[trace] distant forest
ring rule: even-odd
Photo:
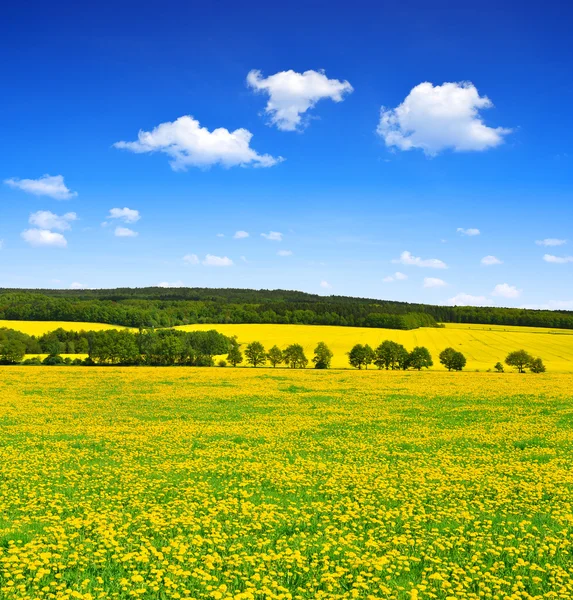
[[[67,321],[97,322],[137,328],[157,328],[200,323],[217,324],[259,323],[332,325],[406,329],[437,326],[441,323],[467,323],[573,329],[573,311],[558,311],[489,307],[463,307],[441,306],[340,296],[322,296],[295,291],[267,290],[151,287],[90,290],[36,290],[0,289],[0,319],[20,320]]]

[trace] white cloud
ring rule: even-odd
[[[250,147],[252,135],[247,129],[237,129],[232,132],[224,128],[217,128],[212,131],[200,126],[199,121],[190,116],[183,116],[172,122],[162,123],[149,132],[140,130],[137,141],[131,142],[120,141],[113,145],[117,148],[124,149],[137,153],[163,152],[169,156],[172,169],[176,171],[185,170],[191,166],[205,168],[218,164],[227,167],[252,165],[262,167],[270,167],[282,161],[281,157],[275,158],[267,154],[260,155]]]
[[[221,233],[217,233],[216,236],[216,237],[223,238],[225,237],[225,234]]]
[[[17,188],[29,193],[40,196],[48,196],[57,200],[68,200],[78,195],[77,192],[73,192],[66,186],[62,175],[52,176],[47,174],[37,179],[24,179],[12,178],[4,180],[4,183],[13,188]]]
[[[303,115],[321,99],[330,99],[336,102],[342,101],[345,94],[351,93],[353,89],[348,81],[341,81],[334,79],[328,79],[323,71],[309,70],[301,74],[292,70],[280,72],[266,78],[262,77],[261,72],[257,70],[251,70],[247,76],[247,82],[250,87],[259,92],[266,93],[270,96],[264,111],[270,116],[270,120],[279,130],[288,131],[294,131],[303,127],[308,123],[308,118],[304,119]]]
[[[563,301],[557,300],[551,300],[544,304],[540,304],[526,305],[521,308],[535,309],[540,310],[573,310],[573,300],[567,300]]]
[[[490,255],[483,257],[480,261],[482,265],[487,266],[498,265],[503,263],[503,261],[492,255]]]
[[[38,211],[31,214],[29,218],[29,223],[41,229],[45,229],[49,230],[53,229],[63,231],[71,229],[70,223],[78,219],[75,212],[70,212],[63,215],[59,216],[49,211]]]
[[[196,254],[188,254],[183,257],[183,260],[186,264],[191,265],[195,265],[199,264],[200,260]]]
[[[20,236],[30,245],[36,247],[42,247],[46,246],[51,247],[58,247],[62,248],[67,246],[67,240],[62,234],[53,232],[45,229],[39,229],[34,228],[23,231]]]
[[[157,284],[157,287],[166,288],[177,288],[184,287],[184,283],[179,280],[171,283],[169,282],[161,282]]]
[[[447,283],[441,279],[437,278],[429,277],[425,277],[424,280],[423,287],[426,288],[431,288],[442,287],[447,285]]]
[[[86,286],[83,284],[79,282],[73,282],[69,287],[69,289],[73,290],[77,290],[86,289]]]
[[[240,231],[236,231],[233,237],[235,239],[244,239],[249,237],[249,233],[245,231],[239,230]]]
[[[209,254],[208,253],[202,263],[202,264],[206,266],[221,267],[228,267],[234,264],[232,260],[227,257],[221,257]]]
[[[548,254],[543,255],[543,260],[546,262],[556,264],[560,264],[573,263],[573,256],[566,256],[562,257]]]
[[[506,298],[518,298],[521,294],[521,290],[519,290],[514,286],[512,286],[506,283],[496,285],[492,293],[493,296],[501,297]]]
[[[126,223],[134,223],[140,220],[141,216],[138,210],[128,208],[124,207],[125,208],[114,208],[110,209],[107,219],[117,219],[121,220]]]
[[[474,85],[468,82],[450,83],[434,86],[427,81],[414,87],[402,103],[394,109],[382,108],[377,132],[384,140],[387,146],[402,150],[421,149],[429,156],[433,156],[446,149],[450,148],[456,151],[480,151],[500,145],[504,140],[504,136],[510,133],[510,129],[488,127],[483,123],[479,111],[494,106],[487,96],[480,96]]]
[[[292,256],[293,254],[294,253],[290,250],[279,250],[277,253],[278,256],[286,257],[288,256]]]
[[[129,228],[123,227],[116,227],[114,233],[115,237],[136,237],[139,233]]]
[[[268,240],[273,241],[282,241],[283,239],[283,234],[279,232],[274,231],[270,231],[267,235],[266,233],[261,233],[261,236]]]
[[[538,245],[548,247],[554,247],[564,245],[568,242],[564,239],[551,238],[547,238],[542,240],[537,240],[535,243]]]
[[[392,275],[384,277],[382,281],[386,283],[390,283],[396,281],[404,280],[408,279],[408,276],[400,272],[397,272],[393,275]]]
[[[448,303],[455,306],[485,306],[489,304],[488,299],[484,296],[476,296],[464,293],[460,293],[453,297],[449,299]]]
[[[457,232],[463,235],[468,236],[477,236],[481,233],[479,229],[475,228],[467,228],[469,229],[461,228],[457,228]]]
[[[406,265],[422,267],[426,268],[445,269],[448,267],[443,261],[434,258],[430,259],[422,259],[422,258],[413,256],[409,251],[405,251],[401,253],[401,254],[399,259],[395,259],[391,262]]]
[[[324,289],[331,289],[332,287],[330,283],[325,280],[322,280],[320,283],[320,287]]]

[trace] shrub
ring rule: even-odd
[[[532,373],[542,373],[546,371],[546,368],[541,358],[540,359],[539,357],[532,360],[529,366]]]

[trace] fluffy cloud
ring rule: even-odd
[[[47,174],[37,179],[24,179],[12,178],[4,180],[4,183],[13,188],[19,189],[32,194],[40,196],[48,196],[57,200],[68,200],[78,195],[77,192],[73,192],[66,186],[62,175],[52,176]]]
[[[233,261],[229,258],[225,256],[226,257],[221,257],[209,254],[207,254],[205,258],[201,263],[206,266],[221,267],[228,267],[234,265]]]
[[[519,290],[514,286],[512,286],[506,283],[496,285],[492,293],[493,296],[501,297],[506,298],[518,298],[521,294],[521,290]]]
[[[572,263],[573,261],[573,256],[564,256],[564,257],[547,254],[543,255],[543,260],[546,262],[556,264],[561,264]]]
[[[200,263],[200,261],[197,255],[195,254],[188,254],[183,257],[183,260],[186,264],[191,265],[196,265]]]
[[[389,275],[391,276],[384,277],[382,281],[386,283],[390,283],[396,281],[404,280],[408,279],[408,276],[400,272],[397,272],[393,274],[395,275]]]
[[[67,246],[67,240],[62,234],[53,232],[46,229],[41,229],[33,228],[23,231],[21,234],[22,239],[32,246],[37,247],[58,247],[63,248]]]
[[[83,284],[79,282],[74,282],[70,284],[69,289],[73,290],[77,290],[86,289],[86,286]]]
[[[128,208],[124,207],[125,208],[114,208],[110,209],[107,219],[117,219],[122,221],[126,223],[134,223],[140,220],[141,216],[138,210]]]
[[[504,140],[504,136],[510,133],[510,129],[488,127],[483,123],[479,111],[494,106],[487,96],[480,96],[474,85],[468,82],[450,83],[435,86],[426,81],[413,88],[403,102],[397,107],[393,109],[382,107],[377,133],[384,139],[386,146],[401,150],[422,149],[428,156],[433,156],[446,149],[450,148],[456,151],[481,151],[500,145]]]
[[[135,237],[139,234],[137,232],[129,228],[125,227],[116,227],[114,233],[115,237]]]
[[[475,228],[467,228],[469,229],[461,228],[457,228],[457,232],[461,234],[461,235],[470,236],[477,236],[481,233],[479,229]]]
[[[460,293],[453,297],[448,300],[449,304],[456,306],[487,306],[489,302],[485,296],[476,296],[464,293]]]
[[[184,283],[179,280],[171,283],[169,282],[161,282],[157,284],[157,287],[166,288],[177,288],[184,287]]]
[[[484,266],[489,266],[498,265],[503,263],[503,261],[492,255],[490,255],[483,257],[480,262]]]
[[[266,239],[272,241],[279,241],[279,242],[283,240],[283,234],[279,232],[274,231],[270,231],[267,235],[266,233],[261,233],[261,236]]]
[[[235,239],[244,239],[249,237],[249,233],[245,231],[239,230],[238,232],[237,230],[233,237]]]
[[[63,215],[59,216],[49,211],[38,211],[31,214],[29,218],[29,223],[36,226],[38,229],[50,230],[54,229],[59,231],[63,231],[71,229],[70,223],[78,219],[75,212],[70,212]]]
[[[277,253],[278,256],[286,257],[288,256],[292,256],[293,254],[294,253],[290,250],[279,250]]]
[[[554,238],[548,238],[541,240],[537,240],[535,243],[538,245],[548,247],[554,247],[564,245],[567,243],[567,240]]]
[[[324,289],[331,289],[332,287],[330,283],[325,280],[322,280],[320,283],[320,287]]]
[[[445,269],[447,268],[447,264],[442,261],[434,258],[430,259],[422,259],[422,258],[413,256],[409,251],[405,251],[401,253],[401,254],[399,259],[395,259],[391,262],[405,265],[422,267],[426,268]]]
[[[442,287],[447,285],[447,283],[441,279],[437,278],[429,277],[425,277],[424,280],[423,287],[426,288],[431,288]]]
[[[264,111],[270,116],[270,122],[280,130],[287,131],[295,131],[307,124],[309,118],[303,119],[303,115],[321,99],[330,99],[336,102],[343,101],[345,94],[352,93],[353,89],[348,81],[342,81],[327,78],[324,72],[311,70],[301,73],[291,70],[280,72],[266,78],[262,77],[261,72],[257,70],[251,70],[247,76],[247,82],[250,87],[259,92],[266,93],[270,96]]]
[[[161,123],[151,131],[140,130],[137,141],[129,142],[121,141],[114,144],[116,148],[124,149],[137,153],[163,152],[169,156],[172,170],[181,171],[191,167],[207,168],[217,164],[227,167],[252,165],[262,167],[270,167],[284,159],[275,158],[267,154],[260,155],[250,147],[252,135],[247,129],[237,129],[232,132],[224,128],[217,128],[211,132],[191,116],[183,116],[172,122]]]

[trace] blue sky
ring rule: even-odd
[[[80,4],[13,3],[3,13],[2,60],[0,195],[0,287],[99,287],[169,285],[300,289],[305,291],[435,303],[486,304],[573,309],[573,153],[569,148],[573,121],[573,49],[569,29],[573,11],[568,3],[548,1],[542,7],[512,2],[484,2],[465,8],[454,2],[365,2],[341,3],[291,2],[287,8],[263,3],[101,3],[86,8]],[[481,264],[489,255],[501,264]],[[235,240],[237,230],[250,234]]]

